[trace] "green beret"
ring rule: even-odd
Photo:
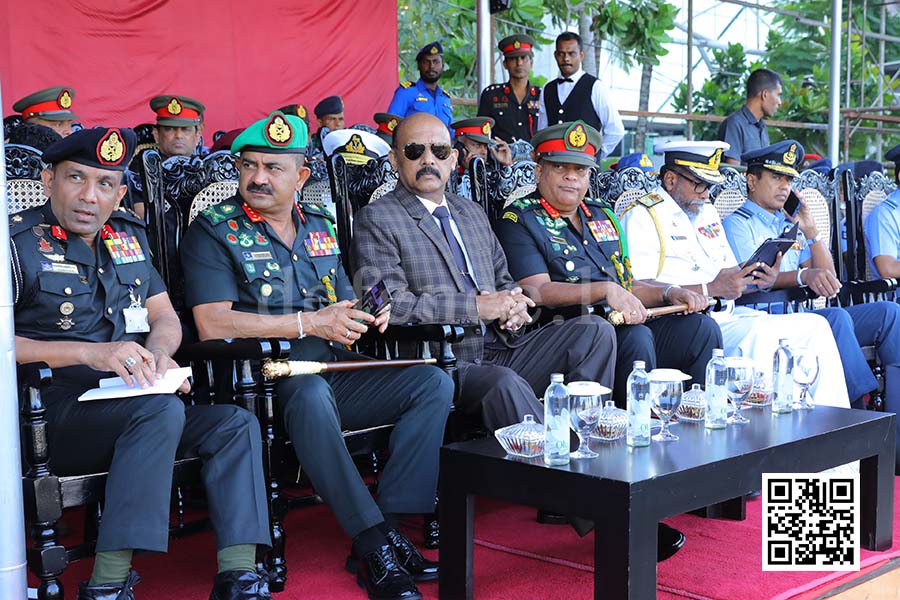
[[[541,130],[533,137],[531,143],[540,159],[552,162],[579,164],[589,166],[596,164],[595,156],[601,151],[602,135],[595,129],[579,119],[579,121],[557,124]]]
[[[266,118],[255,122],[246,128],[234,141],[231,147],[232,154],[238,154],[243,150],[273,154],[303,154],[307,145],[308,133],[307,125],[299,116],[287,115],[279,111],[275,111]]]

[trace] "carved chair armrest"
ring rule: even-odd
[[[17,378],[20,386],[23,385],[30,388],[42,388],[52,383],[52,371],[46,363],[42,362],[31,362],[17,365]]]

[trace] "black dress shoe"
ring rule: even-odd
[[[400,568],[412,577],[416,581],[429,581],[439,579],[439,563],[425,558],[407,537],[395,529],[391,529],[386,536],[391,545]],[[348,557],[345,564],[346,570],[352,573],[357,573],[359,568],[359,558],[355,555],[355,550],[351,549],[351,553]]]
[[[216,574],[209,600],[273,600],[269,591],[267,574],[262,574],[256,571],[231,570]]]
[[[658,525],[658,537],[657,562],[661,562],[671,557],[678,552],[685,543],[686,537],[682,532],[661,522]]]
[[[439,579],[439,562],[426,559],[407,537],[394,528],[387,533],[387,538],[391,544],[401,568],[413,577],[414,581],[429,581]]]
[[[360,561],[357,576],[358,585],[365,588],[371,600],[419,600],[423,597],[418,590],[411,576],[402,569],[398,563],[392,547],[388,545],[383,545],[377,550],[364,555]]]
[[[90,586],[88,581],[83,581],[79,585],[77,600],[135,600],[135,596],[132,588],[141,580],[135,570],[131,570],[125,582],[114,584],[106,584]]]

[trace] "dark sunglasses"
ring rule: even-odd
[[[410,160],[418,160],[424,153],[426,148],[426,144],[416,143],[410,142],[405,145],[403,151],[406,158]],[[431,152],[436,159],[441,160],[445,160],[450,157],[452,149],[450,144],[440,143],[430,143]]]

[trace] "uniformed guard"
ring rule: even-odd
[[[322,139],[327,132],[343,129],[345,121],[344,114],[344,104],[341,96],[329,96],[318,103],[314,108],[314,113],[317,119],[318,128],[316,132],[311,135],[311,155],[321,155],[323,151]]]
[[[886,199],[877,205],[865,219],[864,228],[868,258],[872,273],[879,277],[886,278],[900,278],[900,187],[888,195]],[[895,182],[900,182],[900,144],[889,150],[884,157],[886,161],[895,163]]]
[[[540,87],[531,84],[528,77],[533,66],[533,50],[536,40],[527,34],[516,34],[503,38],[497,46],[503,55],[503,66],[508,71],[509,79],[505,83],[489,85],[481,92],[478,108],[478,115],[493,118],[496,122],[494,132],[495,136],[508,142],[519,140],[530,141],[536,131],[540,104]]]
[[[42,159],[51,165],[42,175],[51,199],[45,204],[10,217],[17,363],[44,361],[53,368],[53,384],[42,392],[47,409],[50,466],[57,476],[109,471],[92,578],[79,587],[78,600],[133,600],[132,586],[140,579],[130,568],[133,550],[166,551],[174,458],[187,454],[202,457],[204,481],[217,542],[219,571],[210,597],[214,600],[270,599],[265,580],[257,574],[255,564],[256,544],[270,545],[262,469],[260,431],[254,415],[238,407],[227,404],[188,406],[173,394],[141,395],[143,389],[176,365],[171,357],[181,341],[181,328],[159,276],[151,264],[142,220],[118,205],[125,191],[121,176],[134,150],[135,136],[131,129],[97,128],[76,132],[47,148]],[[99,378],[118,375],[135,388],[133,397],[79,403],[78,395],[97,385]]]
[[[452,122],[451,128],[455,133],[455,148],[459,151],[458,166],[460,172],[464,172],[469,166],[474,157],[480,157],[485,160],[488,165],[497,168],[512,166],[512,155],[510,146],[503,140],[493,136],[494,119],[490,117],[475,117]]]
[[[445,67],[442,54],[442,45],[436,41],[425,45],[416,55],[416,60],[419,71],[420,77],[416,82],[408,81],[401,82],[395,93],[386,112],[404,117],[416,112],[424,112],[434,115],[449,127],[453,119],[451,99],[437,83]]]
[[[657,149],[665,154],[658,188],[635,201],[626,208],[621,220],[629,245],[634,278],[680,285],[705,296],[732,300],[742,295],[750,284],[762,289],[770,289],[777,277],[777,269],[760,262],[740,267],[729,245],[717,212],[709,201],[709,186],[725,181],[719,169],[722,153],[728,144],[722,142],[670,142]],[[779,338],[788,338],[793,347],[811,347],[817,349],[821,367],[819,379],[812,391],[818,403],[848,407],[849,402],[839,354],[827,322],[823,317],[809,313],[782,315],[771,315],[742,306],[734,307],[729,303],[728,310],[712,313],[722,331],[726,354],[739,354],[753,358],[758,369],[769,373]]]
[[[393,133],[399,123],[403,119],[400,116],[389,113],[378,112],[373,115],[373,119],[377,126],[376,134],[387,143],[390,145],[392,143]]]
[[[38,91],[28,95],[14,103],[13,110],[21,114],[22,120],[27,123],[33,123],[49,127],[64,137],[71,134],[73,120],[80,119],[73,111],[73,101],[75,97],[75,90],[69,86],[57,86]]]
[[[824,238],[829,232],[819,232],[810,208],[802,197],[796,217],[787,215],[783,209],[803,158],[803,146],[797,141],[789,139],[741,155],[741,161],[747,165],[747,182],[748,198],[739,209],[724,219],[723,226],[732,249],[738,261],[746,261],[762,243],[771,238],[783,237],[796,226],[796,243],[781,257],[779,277],[773,288],[808,287],[822,297],[830,298],[836,296],[841,287],[836,275],[831,253]],[[875,345],[881,364],[900,364],[900,307],[897,303],[881,301],[841,307],[827,307],[813,311],[828,320],[840,353],[851,405],[857,408],[865,408],[863,396],[875,390],[878,384],[859,345]]]
[[[375,317],[354,308],[354,291],[341,263],[334,216],[317,203],[300,205],[294,200],[309,175],[304,156],[307,125],[298,117],[277,112],[249,126],[232,144],[240,174],[238,195],[202,212],[189,229],[182,246],[187,293],[201,338],[272,336],[293,339],[291,358],[328,361],[360,357],[340,347],[355,342],[372,326],[384,331],[391,312],[387,310]],[[280,380],[278,394],[285,427],[301,465],[319,493],[333,510],[342,528],[354,540],[349,564],[374,599],[420,599],[414,580],[437,579],[438,565],[425,559],[396,528],[401,514],[433,512],[437,478],[438,453],[453,394],[452,380],[436,367],[422,366],[401,369],[365,370],[296,377]],[[391,443],[392,454],[380,479],[377,505],[357,472],[342,438],[343,429],[358,429],[394,422]]]

